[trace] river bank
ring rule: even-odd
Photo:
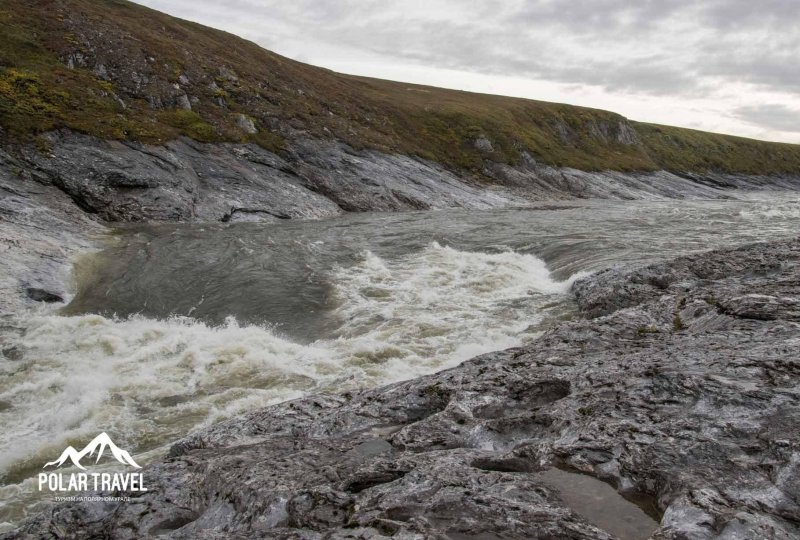
[[[680,179],[672,175],[529,170],[528,189],[486,187],[433,172],[413,203],[384,206],[375,186],[316,197],[298,188],[269,211],[231,212],[237,203],[275,181],[280,167],[259,168],[247,145],[176,144],[160,149],[101,142],[102,151],[71,135],[48,155],[0,153],[2,364],[10,378],[43,372],[47,377],[11,384],[10,391],[41,388],[48,396],[23,406],[10,400],[1,409],[22,431],[17,450],[4,453],[8,497],[17,506],[26,481],[73,434],[112,423],[140,434],[156,418],[173,418],[133,448],[150,466],[144,474],[155,490],[139,500],[153,515],[130,530],[104,513],[109,509],[98,502],[70,507],[74,519],[51,511],[24,526],[86,532],[90,513],[122,537],[170,532],[179,538],[224,529],[247,535],[268,525],[266,536],[345,534],[343,527],[364,527],[364,534],[475,535],[542,515],[540,533],[603,539],[603,534],[573,510],[582,506],[554,488],[552,465],[604,478],[662,522],[662,536],[733,534],[740,526],[750,534],[793,535],[794,506],[782,494],[793,480],[793,440],[775,407],[795,406],[796,392],[769,382],[795,368],[776,344],[796,341],[796,246],[791,243],[678,260],[637,273],[616,269],[571,284],[580,272],[696,250],[715,240],[726,244],[785,235],[797,213],[791,197],[746,202],[767,183],[776,197],[794,185],[791,178]],[[127,290],[103,288],[122,275],[108,270],[75,292],[73,263],[81,256],[107,246],[111,220],[144,220],[139,232],[113,232],[120,249],[103,255],[124,270]],[[351,149],[345,169],[357,180],[367,169],[410,187],[423,164],[407,157],[391,165]],[[451,527],[493,496],[485,482],[537,493],[536,500],[490,502],[483,532],[477,517],[463,532]],[[286,328],[216,327],[228,314],[257,325],[267,306],[289,306],[295,310],[274,314]],[[407,508],[391,509],[389,501],[413,500],[413,493],[441,491],[423,479],[439,474],[462,487]],[[272,481],[257,475],[262,487],[248,493],[250,457],[272,471],[282,459],[297,460]],[[376,390],[357,389],[445,369],[479,353],[513,346],[518,348],[479,357],[451,370]],[[356,331],[317,318],[330,294],[338,298],[337,317],[358,322]],[[133,353],[141,348],[158,357],[159,391]],[[356,215],[346,211],[357,198],[356,210],[440,209],[438,213]],[[171,193],[187,194],[188,214],[163,213]],[[219,459],[240,454],[244,469],[215,477]],[[754,368],[748,354],[777,348],[775,366]],[[264,368],[288,362],[301,372],[267,381]],[[262,404],[320,392],[328,393],[247,415]],[[225,374],[207,370],[231,355],[245,359]],[[743,477],[752,491],[734,497],[721,488]],[[185,161],[188,147],[199,153],[208,181]],[[639,199],[636,206],[595,204],[583,198]],[[163,446],[189,432],[197,433],[174,446],[173,457],[159,462]],[[310,473],[304,459],[329,463],[324,480]],[[471,466],[484,460],[518,463],[516,446],[526,449],[522,465]],[[591,320],[556,325],[557,319],[576,309]],[[106,185],[121,178],[153,178],[147,186]],[[758,433],[776,431],[777,442],[751,442],[753,424]],[[645,444],[666,444],[663,464],[643,448]],[[280,220],[280,233],[263,229],[279,217],[322,219],[318,222]],[[302,213],[308,196],[333,213]],[[219,398],[219,387],[239,392],[235,408]],[[212,276],[223,287],[207,298],[201,283]],[[733,470],[713,468],[711,454],[736,464]],[[146,159],[148,164],[115,174],[114,166]],[[330,496],[322,518],[302,517]],[[350,487],[341,484],[364,468],[367,480]],[[196,400],[184,395],[187,379],[199,385]],[[756,457],[774,465],[760,481]],[[725,502],[696,501],[709,488]],[[199,319],[170,323],[173,310]],[[332,187],[344,173],[333,165],[328,173]],[[259,432],[269,444],[244,449]],[[433,319],[450,323],[449,328],[420,327]],[[178,164],[149,175],[164,158]],[[258,257],[265,245],[280,266]],[[472,380],[460,398],[454,380]],[[678,463],[695,467],[684,482]],[[512,529],[506,534],[527,537],[534,529]],[[272,352],[267,363],[248,349]],[[556,178],[558,190],[536,191]],[[112,313],[152,317],[116,320]],[[58,316],[66,303],[77,317]],[[158,217],[188,225],[149,223]],[[117,387],[123,379],[142,392]],[[267,223],[237,223],[243,216]],[[423,304],[430,320],[415,315]],[[219,494],[203,491],[218,482]]]
[[[296,139],[280,156],[253,144],[201,143],[184,138],[160,146],[104,140],[65,130],[43,134],[38,145],[19,145],[0,150],[0,241],[4,257],[0,267],[0,312],[14,312],[39,298],[55,300],[69,294],[70,256],[93,247],[92,236],[104,230],[104,224],[135,222],[272,222],[288,219],[319,219],[349,212],[431,210],[451,208],[480,209],[525,207],[537,202],[580,200],[728,199],[756,191],[794,192],[800,189],[800,177],[789,175],[764,175],[652,172],[584,171],[541,164],[529,156],[516,166],[488,162],[480,177],[455,172],[421,158],[355,149],[343,143],[313,139]]]
[[[132,539],[158,533],[176,538],[263,535],[273,538],[442,537],[611,538],[569,507],[539,474],[555,466],[601,478],[632,500],[652,503],[661,523],[655,538],[795,538],[800,509],[795,498],[799,477],[796,416],[800,412],[795,347],[800,341],[800,239],[688,256],[634,270],[608,270],[576,282],[573,289],[585,319],[559,324],[529,346],[484,355],[440,373],[376,389],[290,401],[226,421],[173,445],[169,457],[143,469],[151,490],[127,504],[74,503],[58,507],[27,522],[15,537],[57,530]]]

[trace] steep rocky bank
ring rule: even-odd
[[[0,151],[0,244],[3,250],[0,311],[12,311],[47,292],[46,299],[56,300],[68,295],[69,257],[92,247],[91,235],[103,230],[106,224],[155,221],[207,222],[268,221],[330,217],[344,212],[421,210],[449,208],[486,209],[527,205],[534,201],[581,199],[733,198],[752,190],[800,190],[800,175],[759,176],[715,173],[678,175],[664,171],[628,173],[614,171],[592,172],[546,166],[528,156],[517,166],[486,162],[482,181],[470,175],[463,176],[425,159],[370,150],[356,150],[344,143],[318,139],[299,139],[278,155],[253,144],[201,143],[185,138],[159,145],[103,140],[62,130],[41,136],[39,145],[14,145]]]
[[[573,290],[584,319],[558,324],[530,346],[484,355],[436,375],[351,394],[312,396],[239,416],[174,444],[169,457],[144,469],[150,491],[125,503],[72,503],[59,506],[30,520],[8,538],[32,536],[135,538],[159,534],[182,538],[612,538],[565,504],[540,473],[555,466],[580,471],[604,480],[631,499],[652,501],[661,524],[654,538],[795,538],[800,534],[798,416],[800,408],[796,351],[800,336],[800,239],[693,255],[633,270],[610,269],[575,283]]]
[[[621,199],[664,198],[722,198],[734,196],[731,190],[779,189],[800,189],[800,176],[758,176],[715,174],[678,176],[664,171],[647,173],[589,172],[543,166],[529,157],[519,166],[486,163],[485,177],[493,179],[490,185],[423,159],[368,150],[357,151],[345,144],[317,139],[300,139],[279,155],[252,144],[207,144],[184,139],[158,146],[102,140],[66,132],[48,134],[43,147],[23,146],[19,153],[29,178],[61,188],[83,210],[107,221],[222,221],[328,217],[346,211],[393,211],[460,207],[479,209],[525,204],[531,201],[580,198]]]
[[[92,235],[105,229],[103,224],[93,219],[73,202],[65,193],[28,165],[0,149],[0,315],[17,313],[41,300],[56,302],[63,301],[68,292],[72,257],[92,248]]]
[[[286,58],[232,34],[173,17],[125,0],[5,0],[0,11],[4,31],[0,36],[0,144],[40,140],[40,134],[64,128],[110,140],[162,144],[184,136],[203,142],[251,142],[272,151],[287,149],[305,137],[393,154],[422,157],[468,176],[483,177],[486,164],[519,165],[532,155],[539,163],[588,171],[672,171],[704,174],[708,170],[737,174],[796,174],[800,169],[800,146],[637,122],[612,112],[557,103],[466,92],[341,74]]]

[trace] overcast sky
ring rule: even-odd
[[[138,0],[143,4],[182,18],[230,31],[285,56],[342,72],[475,91],[578,104],[612,110],[635,119],[774,140],[800,143],[800,0],[266,0]]]

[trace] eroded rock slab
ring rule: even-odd
[[[91,237],[104,228],[91,219],[60,190],[49,183],[48,179],[26,168],[25,164],[0,149],[0,315],[19,312],[37,302],[62,303],[67,295],[67,285],[73,256],[93,248]]]
[[[419,159],[370,151],[357,152],[344,144],[317,140],[298,140],[281,156],[251,144],[205,144],[186,139],[172,141],[160,146],[114,141],[104,141],[68,132],[47,134],[48,148],[23,147],[18,150],[25,167],[35,171],[42,179],[66,193],[79,207],[103,220],[113,222],[158,221],[227,221],[240,219],[311,218],[331,217],[346,211],[393,211],[458,207],[467,208],[492,208],[523,204],[527,200],[502,187],[492,189],[460,177],[438,165]]]
[[[126,503],[73,503],[57,506],[29,521],[5,538],[33,536],[136,538],[157,535],[178,538],[614,538],[576,511],[540,474],[554,466],[585,472],[607,482],[631,499],[652,501],[661,524],[653,538],[787,539],[800,537],[800,383],[800,332],[796,300],[800,294],[800,239],[695,255],[634,270],[609,270],[574,284],[580,308],[598,317],[562,323],[527,347],[488,354],[438,374],[358,393],[316,396],[284,403],[226,421],[176,443],[167,458],[144,469],[150,491]]]
[[[752,176],[713,174],[704,176],[678,175],[664,171],[634,173],[582,171],[539,164],[528,154],[515,166],[487,162],[482,173],[454,171],[422,158],[354,148],[336,141],[295,137],[279,156],[253,144],[206,144],[183,138],[159,146],[117,141],[106,141],[62,130],[42,135],[43,145],[14,148],[21,167],[38,178],[40,182],[62,190],[84,211],[108,222],[163,221],[224,221],[330,217],[346,211],[395,211],[452,208],[485,209],[527,205],[532,201],[581,199],[734,198],[749,190],[799,190],[800,176]]]

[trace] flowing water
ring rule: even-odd
[[[757,194],[744,201],[583,202],[529,209],[350,215],[328,220],[265,224],[153,225],[125,227],[103,239],[104,249],[76,263],[77,292],[69,305],[56,314],[46,307],[6,321],[0,332],[3,354],[0,360],[0,522],[13,522],[32,510],[40,499],[32,479],[45,462],[55,459],[68,444],[81,446],[104,430],[140,463],[154,459],[183,435],[246,410],[312,393],[383,384],[451,367],[474,355],[530,342],[550,323],[574,315],[568,290],[572,280],[609,265],[644,262],[708,248],[796,235],[800,225],[800,203],[796,197]]]

